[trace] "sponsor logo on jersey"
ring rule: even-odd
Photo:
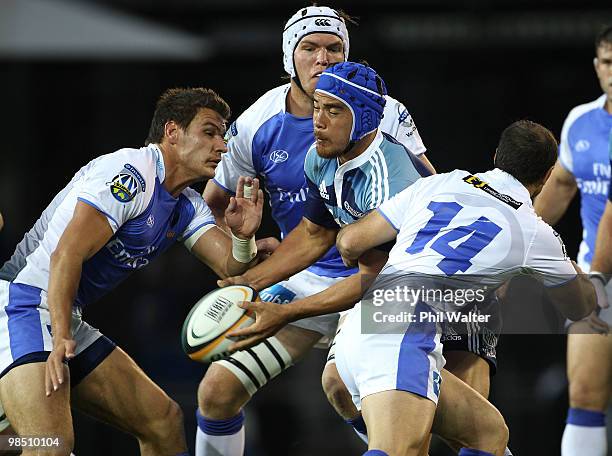
[[[320,195],[323,199],[328,200],[330,199],[329,195],[327,192],[326,186],[325,184],[325,180],[323,180],[319,186],[319,191]]]
[[[117,261],[133,269],[139,269],[149,264],[149,259],[145,257],[156,251],[156,246],[149,246],[142,253],[133,254],[127,251],[123,242],[120,239],[116,238],[107,243],[105,247]]]
[[[397,105],[398,119],[399,124],[403,126],[407,129],[406,136],[408,137],[412,136],[417,129],[415,124],[407,109],[403,105],[399,104]]]
[[[154,225],[155,221],[153,214],[149,215],[146,222],[147,226],[149,226],[151,229]]]
[[[291,302],[295,299],[296,294],[283,286],[279,284],[277,284],[262,290],[259,294],[261,300],[267,302],[271,302],[279,304],[285,304]]]
[[[289,155],[287,151],[279,149],[272,152],[269,157],[270,160],[275,163],[281,163],[286,161],[289,157]]]
[[[125,164],[123,169],[109,182],[106,182],[110,189],[112,195],[118,202],[126,203],[133,200],[136,195],[140,192],[144,192],[146,188],[145,180],[136,168],[129,164]]]
[[[352,208],[347,201],[344,201],[343,205],[345,210],[354,217],[360,219],[358,218],[362,218],[365,214],[356,210],[357,209]]]
[[[306,202],[307,194],[309,189],[306,187],[301,188],[300,190],[296,192],[286,191],[279,187],[276,188],[279,193],[279,202],[287,201],[292,203],[301,202]]]
[[[479,178],[473,175],[469,175],[462,179],[465,182],[471,185],[475,188],[482,190],[499,200],[512,207],[515,209],[517,209],[521,207],[523,203],[517,201],[510,196],[499,192],[493,188],[487,183],[483,181]]]
[[[588,140],[582,139],[576,142],[575,149],[577,152],[583,152],[587,151],[590,147],[590,143]]]

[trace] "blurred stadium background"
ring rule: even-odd
[[[175,86],[207,86],[215,89],[230,103],[235,117],[267,90],[283,82],[281,35],[285,21],[307,1],[205,0],[4,0],[0,1],[0,124],[5,129],[0,144],[0,209],[7,223],[0,237],[0,262],[8,259],[14,247],[52,197],[90,159],[125,146],[140,146],[146,136],[155,101],[164,89]],[[385,79],[391,95],[404,102],[413,116],[428,150],[428,156],[440,172],[460,168],[478,172],[489,168],[501,129],[521,117],[538,121],[559,135],[563,121],[571,107],[594,99],[601,93],[592,67],[593,39],[601,25],[612,22],[611,2],[552,0],[377,0],[318,2],[342,9],[359,19],[359,27],[350,27],[352,60],[366,59]],[[181,352],[178,330],[195,299],[216,285],[212,273],[178,247],[84,312],[85,318],[124,348],[184,409],[188,441],[193,445],[197,385],[206,368],[187,359]],[[565,340],[563,336],[503,336],[499,348],[500,373],[493,380],[492,399],[506,417],[511,431],[510,445],[517,455],[558,454],[567,405],[564,369]],[[318,382],[326,353],[318,350],[258,394],[247,409],[247,455],[359,455],[363,445],[327,404]],[[131,438],[76,413],[76,455],[137,455],[137,445]],[[558,227],[573,258],[581,235],[577,201]],[[275,226],[268,219],[261,232],[274,235]],[[431,455],[449,454],[440,446],[433,447]]]

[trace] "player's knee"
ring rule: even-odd
[[[481,430],[484,437],[487,441],[487,447],[492,448],[503,450],[507,445],[509,438],[509,429],[502,415],[495,407],[491,406],[484,415],[482,422],[479,426],[479,430]]]
[[[602,388],[598,385],[594,384],[585,377],[577,377],[570,382],[569,389],[570,406],[574,408],[592,409],[602,411],[606,408],[609,398],[609,390],[606,388]]]
[[[225,419],[236,415],[250,398],[244,387],[236,377],[228,370],[213,363],[200,383],[198,390],[198,406],[203,416],[215,419]]]
[[[358,412],[354,405],[350,394],[335,368],[330,368],[326,367],[323,372],[321,380],[323,390],[329,402],[333,406],[337,413],[345,419],[354,419]]]
[[[159,442],[165,445],[170,441],[174,441],[176,436],[183,434],[183,413],[178,403],[166,396],[166,398],[155,406],[150,409],[149,415],[141,432],[141,438],[145,440]]]

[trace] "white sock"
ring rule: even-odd
[[[198,410],[196,414],[198,423],[195,453],[196,456],[243,456],[245,444],[244,414],[241,412],[235,417],[225,420],[213,420],[202,416]]]
[[[607,456],[607,439],[604,413],[575,408],[570,408],[567,421],[562,440],[561,447],[561,456]]]
[[[594,427],[580,426],[567,423],[562,437],[561,452],[561,456],[607,456],[607,439],[605,427]]]

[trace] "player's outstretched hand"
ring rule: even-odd
[[[233,352],[251,347],[274,335],[289,322],[289,318],[284,306],[279,304],[269,302],[260,301],[256,302],[242,302],[238,305],[243,309],[255,311],[255,323],[248,327],[232,331],[227,336],[231,338],[242,338],[230,346],[228,351]]]
[[[225,216],[227,224],[235,236],[244,239],[248,239],[252,237],[258,229],[261,222],[262,216],[264,198],[263,191],[259,189],[259,180],[256,178],[245,177],[241,176],[238,182],[235,197],[231,197],[225,212]]]
[[[75,357],[76,343],[73,339],[62,338],[56,341],[54,338],[54,347],[49,356],[46,363],[45,374],[45,387],[46,395],[50,396],[52,392],[57,391],[64,382],[64,360],[69,360]]]
[[[246,285],[250,286],[249,282],[241,275],[237,276],[228,277],[224,279],[217,280],[217,283],[218,287],[223,288],[232,285]]]

